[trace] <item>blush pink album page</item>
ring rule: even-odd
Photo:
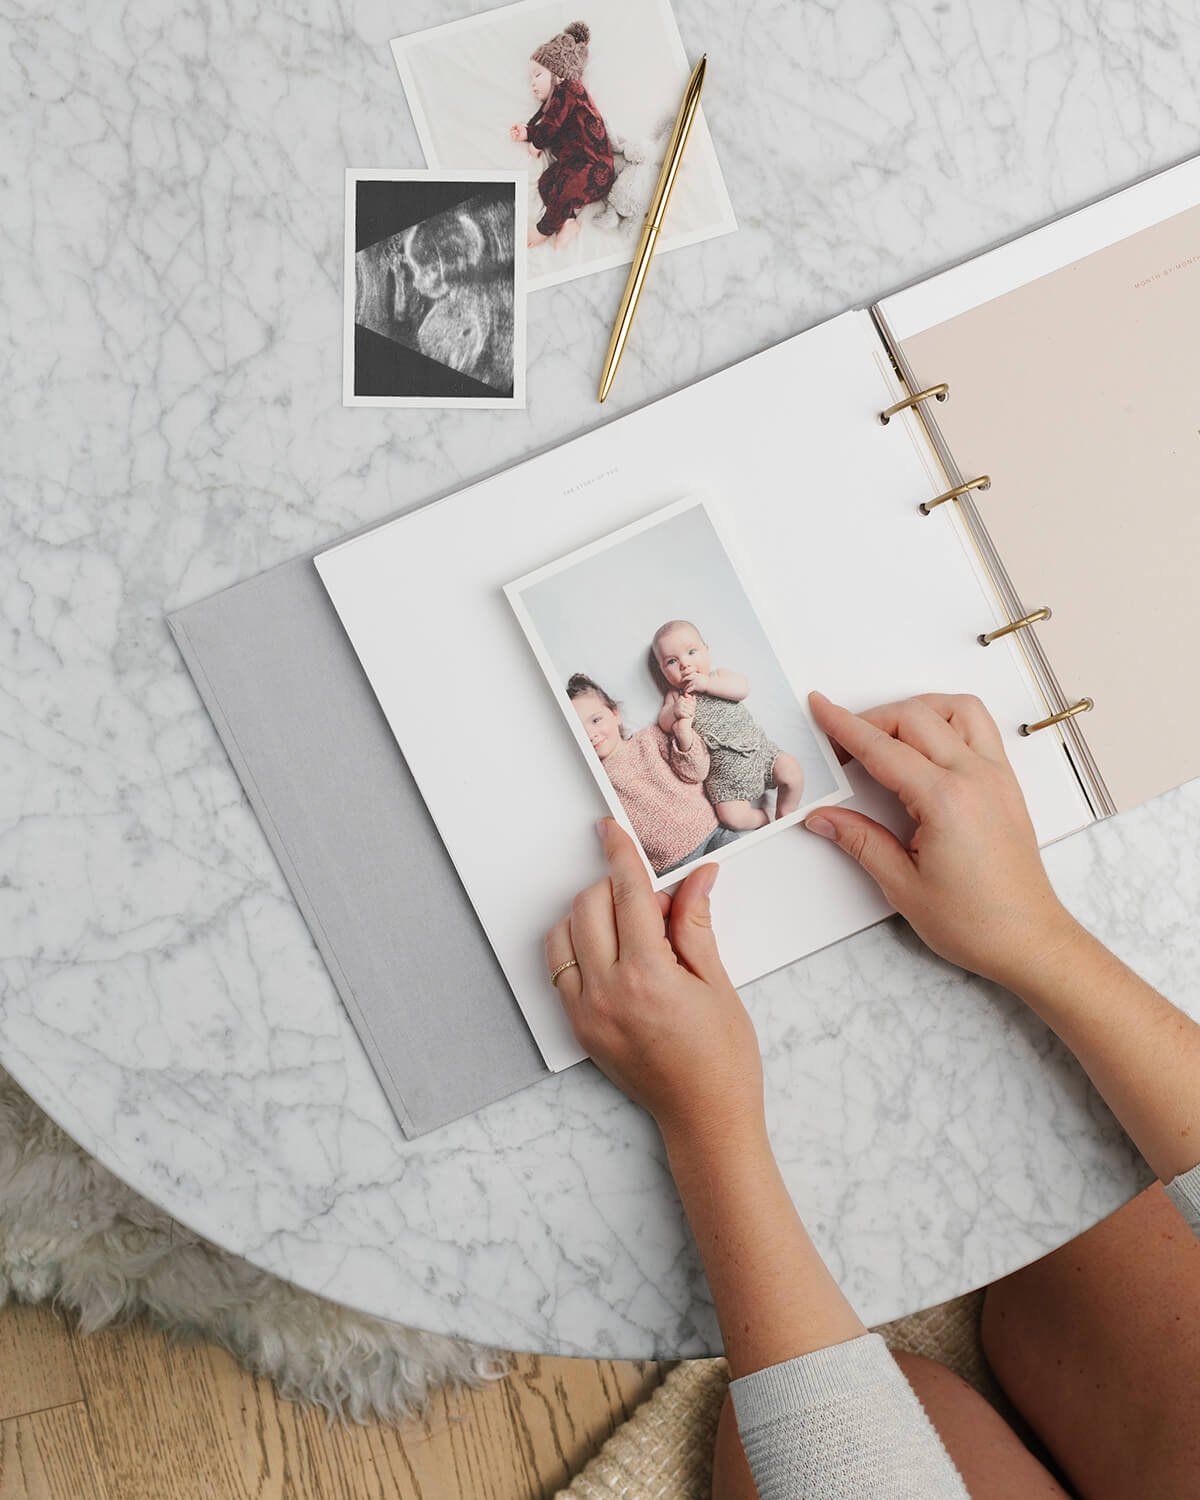
[[[1025,610],[1049,606],[1053,615],[1036,630],[1067,698],[1092,698],[1096,706],[1077,720],[1117,810],[1128,809],[1200,773],[1200,700],[1192,690],[1191,652],[1200,633],[1200,339],[1200,162],[1193,161],[1147,181],[881,303],[881,313],[922,386],[946,380],[951,394],[932,414],[964,476],[989,473],[991,488],[976,497],[977,507]]]

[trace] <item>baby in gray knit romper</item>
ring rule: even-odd
[[[768,814],[755,804],[772,785],[777,788],[775,819],[788,815],[800,805],[805,775],[799,761],[770,740],[742,703],[750,688],[745,676],[724,668],[712,669],[709,648],[692,622],[674,619],[659,627],[653,639],[651,653],[665,696],[658,723],[668,735],[680,719],[689,719],[709,750],[712,767],[704,789],[721,824],[745,832],[766,825]]]

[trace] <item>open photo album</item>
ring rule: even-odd
[[[730,975],[739,986],[877,921],[889,912],[875,884],[849,859],[796,824],[816,805],[844,801],[906,835],[905,810],[852,763],[842,767],[806,712],[812,688],[856,710],[926,691],[977,694],[996,720],[1043,846],[1200,774],[1200,707],[1179,685],[1183,645],[1198,633],[1200,351],[1190,332],[1200,269],[1200,160],[1161,174],[859,312],[854,310],[559,447],[328,549],[308,561],[178,612],[171,624],[349,1007],[411,1134],[468,1111],[583,1057],[545,970],[542,936],[605,869],[594,821],[611,813],[636,837],[653,883],[667,890],[699,861],[719,861],[713,920]],[[381,869],[407,880],[401,828],[419,825],[423,882],[466,893],[430,954],[430,909],[389,900]],[[315,714],[313,675],[288,671],[299,626],[343,687],[336,715]],[[408,1108],[417,1085],[403,1039],[441,1058],[437,1107]],[[487,957],[508,984],[449,991],[445,965]],[[327,812],[339,765],[354,759],[354,796]],[[306,737],[312,752],[282,768],[267,752]],[[244,644],[253,621],[256,657],[273,668],[247,666]]]
[[[803,745],[801,707],[814,687],[854,707],[930,690],[978,693],[1000,722],[1043,842],[1083,826],[1092,816],[1056,733],[1022,736],[1018,726],[1043,718],[1047,708],[1012,637],[981,650],[977,635],[1000,622],[1000,610],[952,506],[923,516],[918,506],[945,485],[912,416],[881,426],[878,415],[901,391],[868,313],[851,313],[515,468],[318,555],[317,570],[549,1068],[563,1068],[583,1056],[546,974],[541,940],[580,889],[605,873],[594,821],[615,808],[607,776],[568,695],[577,672],[621,704],[625,729],[660,736],[671,683],[650,670],[659,626],[685,621],[706,645],[710,665],[747,679],[746,715],[779,750],[806,756],[806,774],[831,802],[846,799],[903,831],[904,810],[851,764],[835,778],[827,745]],[[723,957],[740,985],[879,919],[888,909],[873,882],[849,860],[799,826],[745,836],[746,848],[724,857],[712,904]],[[712,502],[696,515],[720,515],[729,529],[719,553],[735,557],[754,593],[750,621],[736,627],[726,610],[733,584],[690,540],[671,536],[670,508],[703,493]],[[706,800],[718,829],[717,801],[771,818],[778,798],[759,753],[754,797],[719,790]],[[670,867],[702,842],[685,836],[658,849],[660,884],[671,885]],[[767,692],[762,645],[745,634],[756,619],[785,682]],[[645,581],[674,571],[683,587],[676,592]],[[644,611],[629,595],[648,592]]]

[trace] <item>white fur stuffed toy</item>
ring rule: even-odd
[[[638,141],[621,138],[610,132],[610,143],[615,154],[622,156],[625,163],[618,169],[613,185],[595,222],[599,229],[616,229],[628,220],[640,221],[647,214],[674,121],[674,116],[666,116],[659,124],[652,137]]]

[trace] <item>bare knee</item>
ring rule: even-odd
[[[804,769],[795,757],[782,751],[775,759],[772,769],[772,778],[777,788],[776,810],[775,815],[777,819],[786,816],[798,808],[802,797],[804,782]]]
[[[764,826],[768,820],[765,812],[755,807],[747,800],[734,800],[715,804],[714,811],[719,820],[725,827],[739,831],[749,831]]]
[[[900,1352],[894,1356],[974,1500],[1069,1500],[1068,1493],[1048,1470],[1027,1448],[995,1409],[963,1379],[935,1360]]]
[[[924,1384],[927,1380],[940,1384],[947,1384],[971,1390],[969,1384],[940,1362],[932,1358],[904,1351],[892,1351],[892,1357],[911,1384],[916,1380],[918,1384]]]
[[[984,1352],[1000,1384],[1080,1490],[1101,1500],[1153,1494],[1163,1500],[1193,1494],[1200,1446],[1200,1249],[1160,1187],[1155,1186],[1073,1241],[992,1286],[985,1297],[982,1330]]]
[[[967,1382],[940,1362],[931,1358],[902,1351],[894,1351],[892,1356],[933,1421],[932,1407],[940,1410],[951,1408],[978,1411],[977,1403],[993,1410]]]
[[[780,752],[775,758],[772,767],[772,778],[778,787],[788,789],[797,794],[802,791],[804,782],[804,770],[798,759],[788,752]]]

